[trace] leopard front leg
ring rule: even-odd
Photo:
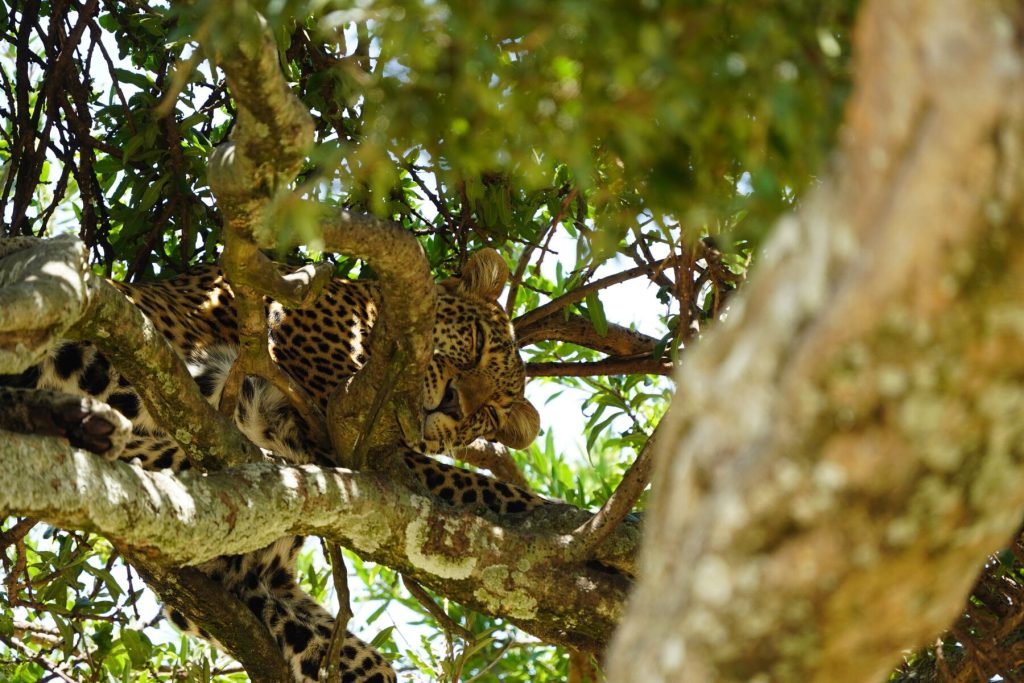
[[[129,420],[105,403],[90,397],[72,395],[50,390],[0,386],[0,429],[18,433],[61,437],[67,439],[72,446],[84,449],[115,460],[123,451],[131,435],[132,426]]]

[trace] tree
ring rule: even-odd
[[[688,358],[681,376],[670,455],[660,460],[641,581],[609,662],[614,680],[671,680],[685,672],[687,680],[871,680],[889,672],[894,651],[928,642],[957,615],[957,598],[970,590],[977,556],[1006,544],[1021,523],[1016,481],[1018,362],[1008,350],[1020,344],[1020,330],[1007,328],[1004,317],[1021,311],[1019,276],[1017,143],[1021,122],[1019,12],[999,3],[867,2],[855,32],[855,83],[831,176],[803,201],[795,216],[779,225],[744,301],[731,308],[729,321]],[[1012,634],[1018,631],[1020,564],[1009,553],[983,575],[966,613],[935,651],[917,654],[893,677],[969,680],[1021,676]],[[744,391],[744,414],[725,431],[721,399]]]
[[[558,505],[524,526],[422,504],[387,468],[388,456],[363,460],[328,416],[335,451],[357,471],[308,473],[331,482],[321,493],[282,500],[272,465],[252,464],[232,425],[185,390],[191,380],[145,381],[172,372],[166,348],[146,342],[141,316],[84,268],[74,244],[14,242],[0,272],[4,364],[64,333],[94,338],[143,386],[165,424],[189,425],[191,456],[212,474],[143,480],[52,440],[9,437],[0,452],[8,487],[0,507],[21,515],[3,526],[6,595],[0,613],[0,650],[11,678],[210,674],[184,648],[157,645],[140,629],[137,590],[122,555],[171,603],[187,605],[255,677],[275,678],[274,646],[195,573],[175,566],[254,547],[287,533],[316,533],[408,577],[409,593],[397,594],[393,575],[348,556],[367,591],[420,609],[449,640],[440,660],[403,646],[404,661],[434,679],[549,680],[591,677],[623,609],[639,536],[630,510],[657,466],[639,589],[607,663],[613,680],[779,678],[880,676],[950,625],[984,556],[1009,541],[1020,514],[1015,503],[1018,304],[1014,252],[1020,77],[1017,10],[1000,4],[909,1],[865,4],[837,1],[756,7],[734,3],[290,3],[65,3],[9,2],[5,7],[3,178],[0,214],[11,237],[78,231],[96,272],[134,281],[218,259],[241,289],[240,316],[265,294],[301,296],[282,281],[247,278],[266,251],[297,264],[326,256],[334,274],[380,278],[395,354],[423,359],[425,317],[407,295],[433,272],[449,275],[478,246],[498,246],[513,268],[508,302],[533,377],[555,376],[590,393],[587,443],[594,467],[568,464],[549,438],[516,458],[531,486],[598,514]],[[1020,568],[1006,554],[980,578],[969,607],[940,647],[910,655],[898,675],[1013,676]],[[372,443],[387,446],[408,424],[422,362],[395,365],[383,351],[344,401],[346,424],[361,424],[381,385],[397,386]],[[262,501],[213,547],[158,510],[124,510],[146,487],[181,486],[199,505],[192,529],[215,528],[236,496]],[[612,283],[642,276],[654,283],[665,310],[659,331],[630,331],[602,301]],[[418,562],[405,534],[421,514],[445,532],[433,562]],[[525,570],[495,589],[483,570],[456,581],[444,568],[468,556],[492,570],[520,557]],[[69,266],[56,278],[12,276],[38,253]],[[656,439],[648,439],[669,399],[652,376],[677,369],[680,389]],[[510,623],[573,654],[522,653]],[[323,595],[327,573],[306,559],[309,589]],[[273,376],[254,343],[249,371]],[[625,259],[636,265],[606,278],[597,268]],[[572,257],[549,253],[554,239],[576,243]],[[389,522],[371,530],[358,521],[371,510]],[[46,533],[36,518],[58,527],[98,532]],[[752,259],[758,272],[734,299]],[[865,592],[887,596],[877,607],[862,600]]]

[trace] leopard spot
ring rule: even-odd
[[[117,410],[128,419],[134,419],[139,415],[140,409],[140,399],[136,394],[129,392],[118,392],[109,396],[106,401],[109,405]]]
[[[83,364],[83,347],[79,344],[69,343],[61,346],[54,358],[54,367],[59,377],[66,380],[75,372],[82,368]]]
[[[177,452],[177,448],[171,447],[163,451],[153,463],[153,466],[159,469],[165,469],[171,467],[174,462],[174,457]]]
[[[300,653],[305,651],[313,635],[312,631],[303,625],[293,622],[287,622],[284,626],[284,633],[286,642],[291,646],[295,653]]]

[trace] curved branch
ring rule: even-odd
[[[329,213],[325,213],[320,225],[325,248],[366,260],[380,277],[380,320],[374,325],[368,362],[350,383],[340,385],[328,405],[328,424],[336,454],[353,454],[344,464],[359,469],[364,468],[366,453],[379,447],[403,442],[416,443],[421,440],[424,377],[433,351],[434,316],[437,304],[437,294],[425,254],[413,235],[394,222],[339,209]],[[368,419],[367,406],[376,406],[381,409]]]
[[[607,375],[646,374],[671,375],[675,369],[671,361],[649,357],[628,359],[612,358],[590,362],[552,362],[526,363],[526,374],[531,377],[552,376],[586,376]]]
[[[62,236],[49,241],[31,237],[0,238],[0,373],[17,374],[35,364],[50,346],[65,335],[68,328],[83,315],[89,304],[89,272],[86,246],[78,239],[70,236]]]
[[[221,412],[232,416],[244,375],[264,376],[284,393],[310,426],[315,440],[326,445],[327,435],[322,414],[300,386],[274,363],[269,352],[264,297],[269,296],[288,305],[313,299],[330,277],[330,269],[322,267],[307,280],[281,275],[258,249],[275,247],[279,233],[271,223],[270,209],[273,198],[288,194],[288,188],[300,170],[313,139],[313,121],[307,109],[291,91],[281,71],[274,38],[254,13],[251,17],[260,24],[254,38],[241,28],[242,37],[216,59],[224,72],[233,97],[239,106],[239,115],[228,142],[218,147],[211,156],[208,178],[225,222],[225,248],[219,260],[233,289],[239,332],[239,353],[222,394]]]
[[[0,511],[37,517],[57,526],[83,529],[103,534],[121,546],[161,564],[198,563],[217,556],[251,551],[283,536],[313,534],[339,542],[367,558],[387,565],[444,595],[483,612],[502,616],[544,639],[592,651],[607,642],[621,614],[631,581],[626,574],[608,569],[617,565],[630,571],[639,540],[639,525],[633,520],[620,525],[593,553],[606,567],[563,561],[570,532],[591,515],[561,503],[543,506],[527,514],[493,521],[413,493],[401,485],[374,473],[312,467],[284,467],[267,463],[249,464],[211,474],[151,472],[67,448],[51,438],[11,436],[0,444],[0,480],[24,482],[17,487],[0,487]]]
[[[308,110],[292,92],[281,72],[276,43],[268,30],[262,24],[257,31],[251,26],[238,27],[239,39],[231,43],[223,35],[216,46],[231,44],[233,49],[217,54],[218,65],[223,69],[233,98],[239,104],[239,115],[228,142],[218,147],[211,156],[208,173],[209,184],[230,231],[262,248],[274,248],[278,242],[278,229],[268,218],[269,202],[280,192],[285,191],[301,169],[306,154],[313,142],[314,126]],[[262,22],[255,13],[238,22],[245,25],[247,19]]]
[[[588,318],[572,313],[568,317],[558,314],[553,314],[528,325],[516,328],[516,340],[520,348],[543,341],[558,341],[571,343],[614,356],[636,356],[653,354],[660,341],[643,333],[610,322],[604,335],[599,334],[593,324]]]

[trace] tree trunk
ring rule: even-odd
[[[688,356],[660,450],[638,587],[609,656],[609,679],[617,682],[702,680],[843,681],[883,680],[902,650],[927,642],[952,623],[986,554],[1005,544],[1020,521],[1024,494],[1024,385],[1024,228],[1020,214],[1023,75],[1019,15],[1006,13],[1007,3],[951,0],[875,0],[864,5],[855,37],[855,92],[848,108],[833,174],[793,216],[780,223],[743,298],[734,304],[727,321]]]

